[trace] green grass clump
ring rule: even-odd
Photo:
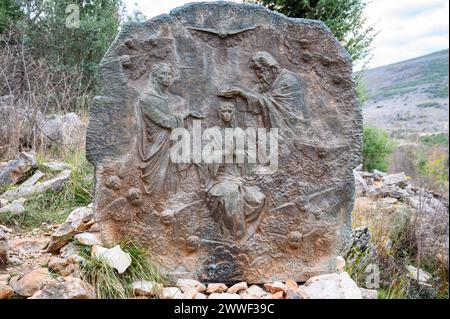
[[[58,192],[49,191],[32,197],[28,199],[25,205],[25,212],[20,215],[4,214],[0,214],[0,223],[5,224],[31,228],[38,227],[43,223],[61,223],[65,220],[72,210],[78,207],[85,206],[92,202],[93,178],[93,166],[86,160],[84,151],[76,151],[65,154],[63,161],[71,167],[71,174],[69,182]],[[44,172],[46,171],[39,166],[44,160],[41,156],[37,156],[38,169]],[[53,178],[57,173],[46,172],[46,179]]]
[[[120,245],[123,250],[131,255],[131,265],[123,274],[119,274],[116,270],[103,261],[91,256],[90,251],[90,247],[84,246],[80,255],[86,260],[81,263],[82,274],[82,278],[94,286],[97,294],[97,298],[104,299],[123,299],[133,297],[132,282],[139,280],[143,280],[152,281],[161,284],[161,287],[167,285],[168,279],[159,273],[159,269],[154,265],[151,262],[147,251],[128,240],[124,240]]]

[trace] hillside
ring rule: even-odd
[[[363,106],[364,120],[387,130],[395,137],[403,137],[414,133],[425,134],[443,132],[448,133],[449,110],[448,83],[449,49],[393,64],[368,70],[364,77],[367,88],[368,99]]]

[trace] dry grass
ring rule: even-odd
[[[420,213],[400,201],[394,204],[390,204],[380,199],[376,200],[365,197],[361,197],[356,200],[353,212],[353,228],[368,227],[372,236],[371,241],[376,249],[376,263],[380,271],[380,298],[448,298],[448,266],[435,259],[426,258],[420,241],[421,235],[418,231],[423,221],[420,217]],[[406,265],[418,266],[433,274],[434,279],[433,287],[429,288],[417,285],[407,276]],[[355,276],[360,276],[361,269],[358,273],[351,274]]]

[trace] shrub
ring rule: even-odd
[[[387,171],[388,167],[387,156],[391,154],[394,148],[393,143],[389,138],[387,133],[383,130],[374,126],[370,125],[365,125],[363,129],[363,166],[365,170],[370,171],[377,169],[381,171]]]

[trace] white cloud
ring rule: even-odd
[[[449,34],[449,0],[366,0],[368,5],[365,13],[369,24],[376,24],[376,28],[379,32],[373,44],[373,58],[370,63],[369,67],[376,67],[412,58],[442,49],[448,48]],[[199,2],[191,0],[162,0],[158,1],[152,0],[125,0],[128,10],[139,8],[149,19],[163,13],[168,13],[173,9],[189,2]]]
[[[448,48],[449,34],[449,4],[448,0],[403,0],[399,1],[387,0],[374,0],[368,3],[366,14],[369,24],[376,24],[376,29],[380,31],[373,44],[373,58],[369,67],[374,67],[392,63],[434,52],[438,50]]]

